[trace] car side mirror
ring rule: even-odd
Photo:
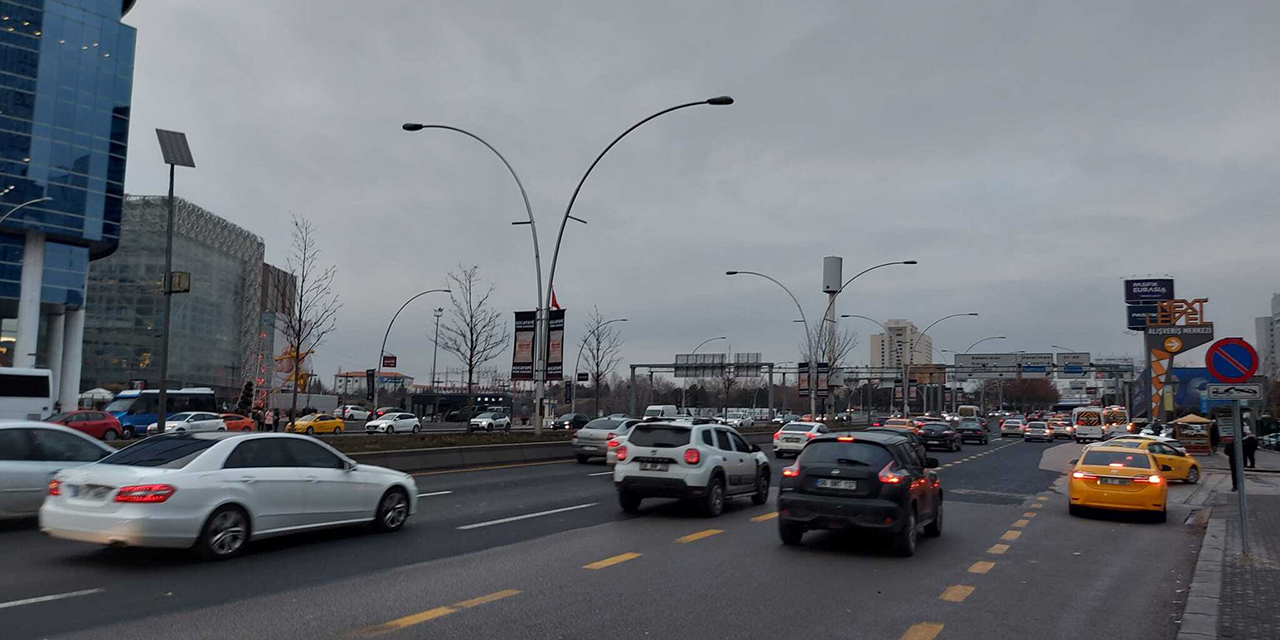
[[[1171,466],[1167,465],[1161,465],[1161,471],[1171,471],[1173,470]]]
[[[931,457],[926,457],[925,462],[925,469],[934,469],[939,467],[939,463],[938,459]]]
[[[344,471],[351,472],[358,468],[358,463],[354,462],[355,461],[344,460],[343,465]]]
[[[752,444],[751,447],[751,452],[756,453],[761,451],[760,447],[758,445]]]
[[[1079,461],[1078,457],[1077,459],[1073,459],[1069,461],[1069,464],[1074,465],[1076,465]]]

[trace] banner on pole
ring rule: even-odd
[[[805,398],[809,396],[809,362],[802,362],[797,364],[797,377],[799,396]]]
[[[514,332],[515,343],[513,350],[513,357],[511,375],[511,380],[534,380],[534,342],[536,333],[537,311],[515,311]]]
[[[547,380],[563,380],[563,357],[565,314],[565,309],[551,309],[549,317],[548,356],[547,361]]]

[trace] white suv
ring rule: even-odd
[[[733,428],[716,424],[705,424],[695,420],[640,423],[633,428],[624,445],[617,447],[617,461],[613,475],[621,508],[628,513],[637,512],[643,498],[674,498],[699,502],[705,515],[712,518],[721,514],[726,497],[749,494],[754,504],[761,505],[767,501],[770,478],[769,458],[757,447],[750,444]]]

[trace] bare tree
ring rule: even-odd
[[[731,394],[738,381],[735,370],[733,365],[725,365],[717,379],[720,383],[724,392],[724,396],[722,408],[727,410],[731,401]]]
[[[337,267],[331,265],[324,267],[319,264],[314,225],[308,220],[292,215],[293,230],[290,253],[287,258],[285,271],[275,271],[274,293],[279,299],[279,328],[284,338],[292,369],[293,384],[290,417],[296,417],[299,389],[306,376],[303,365],[336,326],[336,315],[342,305],[332,286]]]
[[[472,414],[474,407],[473,393],[476,370],[495,358],[506,346],[509,335],[501,314],[490,306],[489,301],[495,287],[491,283],[486,289],[478,275],[478,266],[466,267],[460,264],[458,272],[448,272],[447,279],[449,284],[451,304],[448,322],[441,325],[438,347],[456,356],[467,371],[468,412]]]
[[[840,370],[846,358],[859,343],[859,335],[856,330],[848,329],[834,329],[824,326],[828,323],[823,323],[819,326],[813,328],[810,336],[811,342],[803,341],[798,345],[802,358],[811,362],[811,371],[815,372],[814,384],[816,384],[816,361],[829,363],[829,371],[833,373]],[[834,407],[834,395],[829,395],[827,401]],[[815,353],[806,356],[810,343]]]
[[[587,361],[588,371],[592,375],[595,399],[595,413],[599,415],[601,404],[601,384],[621,360],[621,350],[623,341],[620,335],[599,312],[598,307],[594,307],[584,326],[588,331],[578,347]]]

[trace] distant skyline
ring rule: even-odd
[[[373,368],[386,324],[405,298],[443,283],[446,271],[477,264],[504,316],[535,307],[532,252],[519,191],[497,158],[475,141],[448,131],[402,132],[403,121],[447,124],[471,130],[499,148],[521,175],[538,219],[544,272],[549,268],[560,216],[581,173],[612,138],[648,114],[674,104],[728,93],[737,104],[684,110],[646,124],[611,151],[585,185],[566,231],[555,292],[568,313],[566,360],[572,363],[591,306],[607,317],[625,317],[623,363],[668,361],[714,335],[713,351],[761,351],[767,361],[797,361],[802,336],[790,298],[766,280],[724,276],[731,269],[767,272],[792,288],[812,321],[823,312],[822,257],[842,255],[846,277],[881,261],[916,259],[920,265],[881,269],[860,279],[838,298],[837,312],[910,320],[920,328],[949,313],[977,311],[981,317],[949,319],[929,332],[937,349],[961,350],[982,336],[1007,335],[982,350],[1049,352],[1052,344],[1141,359],[1141,338],[1124,331],[1123,278],[1172,275],[1180,297],[1204,297],[1218,336],[1255,337],[1254,324],[1280,286],[1280,115],[1275,108],[1280,6],[1272,3],[1185,4],[879,3],[814,2],[801,5],[649,2],[490,3],[376,2],[359,6],[280,0],[269,3],[140,2],[124,20],[138,29],[126,191],[140,195],[164,194],[168,182],[153,130],[185,131],[198,166],[177,171],[177,194],[265,239],[267,261],[283,267],[292,212],[316,223],[323,260],[337,264],[342,308],[337,330],[316,356],[315,371],[328,384],[336,371]],[[431,295],[406,308],[386,344],[402,374],[430,377],[432,309],[446,302]],[[851,362],[865,365],[875,325],[852,320],[861,337]],[[1179,356],[1177,366],[1203,366],[1203,349]],[[510,348],[485,367],[510,368]],[[438,368],[459,366],[442,351]]]

